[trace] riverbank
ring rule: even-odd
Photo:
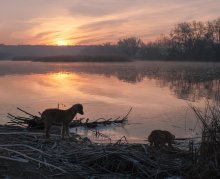
[[[220,159],[219,146],[220,146],[219,139],[219,117],[220,111],[217,106],[213,106],[207,103],[206,109],[206,113],[202,113],[199,109],[192,106],[191,107],[203,126],[202,134],[202,138],[197,146],[192,138],[187,141],[181,142],[184,145],[179,145],[181,140],[186,139],[175,139],[175,143],[172,147],[164,146],[157,148],[153,146],[149,146],[148,143],[133,144],[128,142],[125,136],[115,142],[111,142],[103,144],[92,142],[89,138],[73,133],[71,137],[61,140],[59,126],[52,126],[51,139],[45,139],[44,130],[28,127],[23,127],[8,125],[0,126],[0,178],[83,178],[211,178],[219,178],[219,173],[220,169],[219,164]],[[15,120],[15,125],[19,122]]]
[[[83,138],[76,134],[69,138],[62,140],[60,138],[59,131],[54,128],[53,133],[50,139],[45,140],[43,131],[10,126],[0,126],[0,149],[1,153],[0,158],[1,164],[0,169],[1,173],[0,177],[11,178],[79,178],[97,177],[100,178],[133,178],[137,177],[142,178],[161,178],[173,176],[185,176],[187,171],[189,171],[192,165],[191,154],[185,150],[181,150],[176,147],[172,149],[166,147],[160,150],[155,149],[147,144],[129,144],[125,137],[120,139],[115,143],[105,144],[100,144],[92,143],[87,137]]]

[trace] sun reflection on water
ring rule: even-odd
[[[50,77],[56,80],[63,80],[71,78],[74,76],[77,76],[71,73],[67,72],[60,71],[62,72],[53,73],[49,75]]]

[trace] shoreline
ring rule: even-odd
[[[62,62],[66,63],[83,62],[104,62],[102,63],[111,62],[132,62],[133,60],[129,58],[124,56],[111,55],[105,56],[107,55],[88,56],[84,55],[71,56],[67,56],[63,55],[64,56],[55,56],[37,57],[17,57],[10,59],[13,61],[23,61],[40,62]]]
[[[124,137],[120,139],[115,143],[109,144],[102,144],[92,143],[87,137],[83,138],[76,134],[69,138],[61,140],[60,135],[53,131],[51,138],[46,140],[44,137],[44,132],[40,131],[17,127],[0,125],[0,147],[1,153],[0,160],[5,168],[1,169],[1,176],[8,177],[16,177],[13,175],[20,171],[21,175],[16,178],[23,178],[28,175],[32,177],[40,177],[44,176],[46,178],[54,177],[63,178],[69,178],[73,177],[78,178],[87,178],[92,176],[100,178],[115,178],[136,178],[134,177],[145,178],[150,176],[153,178],[157,176],[165,177],[178,176],[182,176],[183,172],[192,164],[189,152],[175,148],[171,150],[167,147],[161,150],[157,150],[147,144],[129,144]]]

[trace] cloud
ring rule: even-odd
[[[80,5],[80,4],[76,6],[74,6],[71,8],[69,10],[71,14],[76,15],[94,17],[101,16],[113,13],[113,12],[117,11],[116,9],[114,10],[111,8],[106,7],[94,6],[88,4],[84,4]]]
[[[149,0],[78,0],[68,0],[64,1],[56,0],[18,0],[8,0],[6,1],[0,1],[0,34],[1,32],[0,43],[12,44],[16,44],[20,43],[25,44],[52,44],[58,40],[67,39],[75,43],[83,43],[104,42],[108,41],[115,42],[118,38],[131,35],[135,35],[147,40],[152,40],[162,33],[167,33],[176,23],[184,21],[201,20],[203,21],[210,20],[220,17],[220,13],[219,9],[220,5],[220,1],[214,0],[159,0],[155,1]]]
[[[118,38],[115,32],[113,32],[106,34],[92,35],[88,37],[84,38],[80,38],[77,43],[77,44],[84,45],[92,45],[101,44],[105,42],[110,42],[114,41],[113,42],[119,39],[119,36]]]
[[[42,32],[37,34],[36,36],[35,34],[35,38],[37,39],[41,38],[39,39],[43,38],[53,35],[60,32],[61,31],[45,31],[47,32]]]
[[[74,5],[69,8],[69,12],[73,15],[80,16],[86,16],[94,18],[109,15],[114,14],[121,13],[125,11],[132,11],[132,9],[137,9],[138,7],[138,5],[144,4],[144,1],[140,0],[132,1],[134,0],[107,0],[103,1],[99,0],[88,0],[86,1],[78,1],[74,3]]]
[[[104,20],[90,23],[83,25],[77,28],[80,30],[89,31],[91,31],[98,30],[107,28],[112,27],[116,27],[120,25],[121,25],[127,21],[124,19],[113,19],[111,20]]]

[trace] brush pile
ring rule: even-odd
[[[114,125],[126,123],[128,116],[130,113],[132,109],[131,107],[130,109],[125,116],[121,117],[118,117],[114,119],[112,118],[107,119],[103,118],[96,119],[92,120],[88,118],[87,119],[83,118],[73,120],[70,124],[70,127],[80,127],[80,126],[88,128],[96,128],[96,127],[101,125],[105,126],[110,125]],[[38,116],[31,114],[28,112],[20,108],[16,108],[20,111],[27,115],[29,117],[17,116],[13,115],[9,113],[8,114],[8,118],[11,120],[7,123],[14,126],[25,127],[35,129],[44,129],[44,124],[40,116]]]

